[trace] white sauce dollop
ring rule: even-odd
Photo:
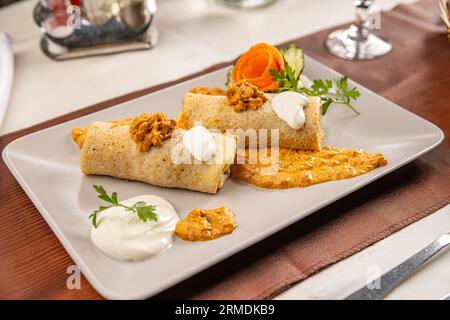
[[[308,99],[303,95],[299,93],[291,91],[287,91],[274,95],[271,101],[272,107],[277,116],[288,124],[291,128],[296,129],[300,129],[304,125],[305,121],[305,117],[304,108],[308,103]]]
[[[143,260],[170,247],[171,247],[176,224],[179,220],[178,214],[170,203],[161,197],[150,195],[142,195],[120,202],[127,206],[131,206],[137,202],[142,201],[152,205],[156,206],[157,221],[150,221],[144,222],[139,219],[136,213],[129,211],[122,207],[112,207],[97,214],[97,228],[92,227],[91,232],[91,239],[98,248],[109,255],[121,260],[138,261]]]
[[[183,144],[188,151],[193,155],[193,157],[199,161],[205,162],[211,160],[215,154],[216,150],[216,144],[213,136],[205,127],[201,126],[195,126],[185,132],[184,133],[182,139]]]

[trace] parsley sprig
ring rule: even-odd
[[[127,206],[120,203],[116,192],[114,192],[109,196],[103,186],[92,185],[93,187],[98,194],[98,198],[107,202],[111,204],[107,206],[101,206],[92,213],[89,217],[92,221],[93,226],[96,228],[98,227],[97,218],[97,214],[107,209],[115,206],[122,207],[129,211],[136,213],[139,219],[144,222],[149,221],[157,221],[156,206],[150,205],[143,201],[139,201],[135,203],[131,206]]]
[[[289,64],[286,64],[285,69],[281,69],[278,73],[275,69],[270,69],[270,73],[273,77],[273,80],[279,83],[279,88],[275,90],[275,92],[292,91],[294,91],[299,92],[300,88],[298,86],[298,77],[295,76],[295,72]]]
[[[333,103],[337,103],[345,105],[359,115],[361,113],[352,105],[351,100],[356,100],[360,95],[360,93],[356,87],[349,87],[348,80],[347,76],[343,76],[332,80],[325,80],[319,79],[314,81],[311,87],[301,87],[300,92],[310,96],[319,96],[322,102],[322,114],[325,115],[329,107]]]
[[[286,65],[285,70],[281,70],[278,72],[274,69],[269,70],[272,76],[273,74],[273,80],[279,83],[279,88],[273,92],[293,91],[305,94],[311,96],[319,96],[322,102],[322,115],[325,115],[332,103],[336,103],[345,105],[359,115],[360,113],[352,104],[352,100],[356,100],[360,95],[360,93],[356,87],[351,87],[348,83],[348,78],[345,76],[330,80],[321,80],[323,79],[314,80],[312,85],[309,87],[304,86],[299,87],[298,83],[299,77],[296,77],[293,69],[288,65]]]
[[[227,73],[226,81],[225,83],[225,87],[227,87],[232,81],[231,76],[232,78],[232,68],[230,68]]]

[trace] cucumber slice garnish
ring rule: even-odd
[[[297,79],[298,79],[304,68],[304,54],[302,49],[298,47],[294,44],[290,44],[287,48],[283,49],[280,50],[286,63],[294,70],[294,74]]]

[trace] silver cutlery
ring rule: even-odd
[[[346,298],[344,300],[378,300],[382,299],[419,269],[436,254],[446,248],[450,243],[450,233],[447,233],[399,265],[389,271],[373,282],[381,284],[376,288],[371,288],[368,286],[363,287]]]

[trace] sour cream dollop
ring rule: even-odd
[[[304,125],[305,121],[305,117],[304,108],[308,103],[308,99],[303,95],[299,93],[291,91],[286,91],[275,95],[274,96],[271,101],[272,107],[274,111],[280,119],[286,122],[291,128],[296,129],[300,129]]]
[[[154,205],[156,208],[157,221],[148,221],[144,222],[139,219],[136,213],[129,211],[122,207],[112,207],[98,213],[97,218],[98,228],[91,227],[91,239],[98,248],[107,254],[118,259],[130,261],[138,261],[143,260],[168,248],[172,245],[174,231],[179,218],[177,213],[171,204],[166,200],[160,197],[152,195],[142,195],[120,202],[127,206],[131,206],[137,202],[142,201],[148,204]]]
[[[196,126],[184,132],[182,139],[183,144],[188,151],[193,155],[193,157],[199,161],[205,162],[211,160],[215,154],[216,150],[216,144],[213,136],[205,127],[201,126]]]

